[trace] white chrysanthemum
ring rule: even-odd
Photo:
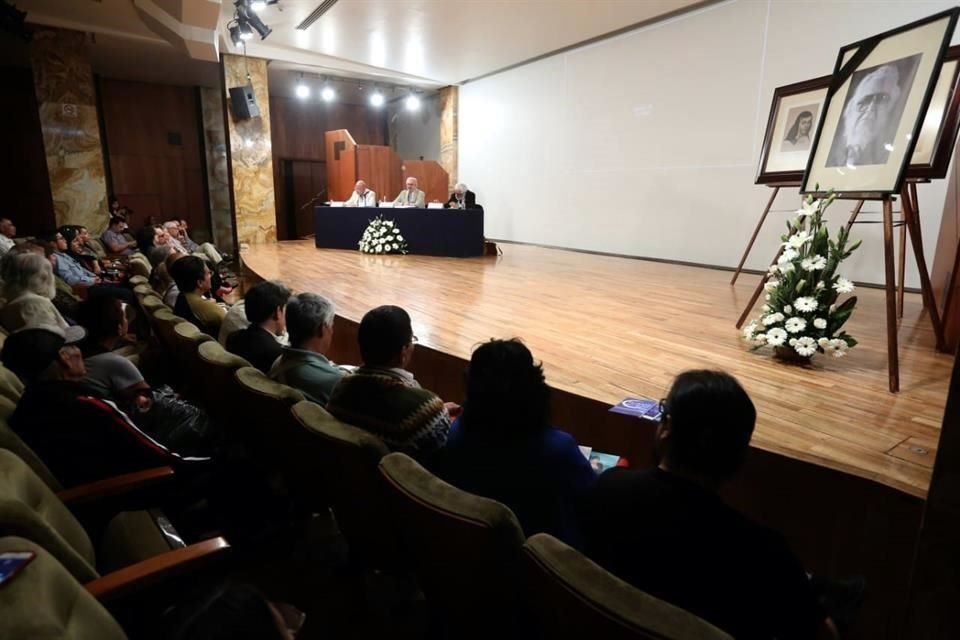
[[[375,250],[378,254],[383,252],[383,247],[379,245],[378,245]]]
[[[756,333],[757,325],[755,321],[751,321],[743,330],[743,337],[749,340],[753,338]]]
[[[833,287],[837,292],[842,294],[849,293],[853,291],[855,287],[853,283],[849,280],[843,277],[839,277]]]
[[[777,288],[780,284],[779,280],[771,279],[765,283],[764,288],[767,291],[772,291]]]
[[[771,265],[768,270],[768,274],[774,275],[778,272],[778,268],[777,265]]]
[[[798,312],[808,312],[815,311],[819,305],[814,297],[799,297],[793,303]]]
[[[403,240],[403,239],[402,235],[398,234],[397,234],[396,238],[397,240],[402,242]]]
[[[806,321],[802,318],[797,317],[793,317],[786,320],[785,325],[785,329],[790,333],[798,333],[802,331],[806,328]]]
[[[388,227],[393,227],[394,223],[391,221],[385,221],[383,224]]]
[[[789,314],[793,313],[793,309],[791,305],[786,305],[783,309],[784,314]]]
[[[787,334],[785,330],[780,328],[773,328],[766,332],[767,340],[767,344],[774,346],[779,346],[783,345],[787,338]]]
[[[821,337],[817,342],[820,347],[825,348],[829,345],[830,341],[830,339],[826,337]]]
[[[797,339],[795,338],[790,338],[788,342],[788,343],[790,346],[794,346],[795,344]]]
[[[795,211],[796,215],[801,218],[814,215],[818,210],[822,201],[816,200],[809,203],[805,202],[803,203],[801,208]]]
[[[832,356],[837,357],[844,357],[849,347],[845,341],[841,339],[834,339],[829,341],[829,350]]]
[[[798,257],[799,253],[790,247],[782,252],[780,256],[777,261],[778,264],[781,268],[786,264]]]
[[[822,270],[826,265],[826,258],[820,255],[814,255],[803,260],[801,263],[802,268],[807,271],[811,271]]]
[[[791,236],[790,237],[785,244],[786,247],[797,249],[801,248],[814,237],[806,230],[802,230]]]
[[[826,328],[827,324],[826,319],[822,318],[814,318],[813,323],[814,327],[821,330]]]
[[[760,334],[755,334],[751,340],[751,344],[755,346],[764,346],[767,342],[767,336],[763,333],[758,333]]]
[[[816,343],[813,338],[805,336],[797,339],[793,349],[800,355],[805,357],[812,356],[816,351]]]
[[[791,273],[796,269],[794,263],[787,263],[782,265],[781,265],[780,269],[781,273],[785,275]]]
[[[785,316],[781,313],[777,312],[766,316],[762,319],[762,323],[767,326],[783,321]]]
[[[399,250],[400,248],[400,247],[397,243],[393,243],[392,246],[393,250]]]
[[[761,308],[761,310],[765,313],[772,311],[772,309],[768,304],[764,304]]]

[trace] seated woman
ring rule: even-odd
[[[73,225],[67,225],[60,227],[59,232],[67,243],[67,249],[66,253],[94,275],[98,276],[102,276],[102,268],[97,256],[93,253],[88,251],[84,243],[81,231],[81,227]]]
[[[434,469],[438,476],[463,490],[502,502],[513,510],[527,536],[544,531],[574,546],[581,544],[576,518],[577,500],[595,482],[595,473],[571,435],[550,426],[549,410],[550,394],[541,365],[534,362],[531,352],[518,340],[490,340],[475,350],[467,370],[466,397],[462,414],[452,425],[446,446],[441,452]]]
[[[186,256],[176,261],[171,267],[171,273],[180,292],[174,310],[176,314],[194,323],[204,332],[212,336],[218,336],[221,324],[227,311],[215,301],[206,297],[212,290],[212,272],[201,259],[194,256]]]

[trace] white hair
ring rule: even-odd
[[[335,304],[327,298],[319,294],[306,292],[291,297],[286,306],[286,324],[290,338],[291,346],[298,347],[317,334],[321,326],[329,327],[333,325],[335,314]]]
[[[454,188],[454,190],[458,190],[458,189],[464,192],[465,193],[468,189],[467,185],[466,184],[461,182],[462,183],[457,183]]]
[[[180,225],[179,221],[175,220],[171,220],[164,223],[163,226],[164,229],[170,229],[179,227]]]
[[[0,276],[3,282],[3,295],[9,301],[26,292],[30,292],[53,300],[56,293],[56,285],[53,275],[52,266],[45,256],[32,252],[8,253],[0,263]]]

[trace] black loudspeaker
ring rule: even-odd
[[[234,87],[229,89],[231,99],[232,111],[235,119],[240,120],[256,117],[260,117],[260,112],[256,102],[253,86],[249,82],[246,86]]]

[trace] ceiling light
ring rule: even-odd
[[[405,101],[405,105],[408,111],[417,111],[420,107],[420,100],[415,94],[410,94]]]
[[[324,86],[321,92],[321,96],[322,100],[326,102],[330,102],[334,100],[336,96],[336,94],[333,88],[329,86]]]
[[[253,35],[250,24],[246,22],[241,22],[239,25],[239,37],[244,41],[252,39]]]
[[[250,3],[250,8],[254,11],[259,12],[266,8],[267,4],[266,0],[252,0]]]
[[[375,107],[380,107],[384,105],[385,99],[383,95],[379,90],[375,90],[370,97],[370,101],[371,105]]]
[[[295,93],[298,98],[303,99],[309,97],[310,92],[310,88],[304,83],[303,78],[301,73],[300,78],[295,88]]]

